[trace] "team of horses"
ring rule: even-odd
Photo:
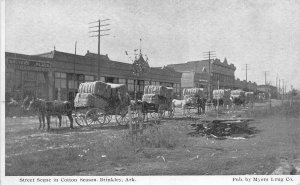
[[[22,105],[23,109],[27,110],[27,111],[31,110],[35,111],[38,115],[39,121],[39,129],[43,128],[44,130],[45,126],[45,119],[46,117],[47,125],[47,130],[50,130],[50,122],[51,116],[57,116],[59,120],[59,127],[61,127],[62,117],[63,116],[67,116],[70,122],[70,128],[73,128],[73,121],[72,112],[74,108],[72,107],[74,107],[72,103],[68,101],[60,101],[56,100],[52,101],[48,101],[34,97],[30,97],[28,96],[23,100]]]

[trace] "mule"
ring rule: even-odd
[[[57,116],[59,120],[59,127],[61,127],[61,125],[62,115],[66,115],[69,118],[70,122],[70,128],[73,128],[73,119],[72,117],[73,105],[71,102],[67,101],[56,101],[58,100],[50,101],[46,101],[42,99],[33,98],[30,102],[28,107],[27,110],[33,109],[37,111],[38,112],[39,120],[40,124],[39,129],[41,128],[41,124],[43,121],[43,130],[45,126],[45,116],[47,120],[47,130],[50,130],[50,117],[53,116]]]

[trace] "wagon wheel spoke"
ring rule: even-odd
[[[104,124],[109,124],[110,123],[112,119],[112,115],[108,115],[110,114],[106,115],[105,116],[105,120]]]
[[[97,112],[97,117],[96,122],[101,125],[106,124],[106,115],[105,114],[101,112]]]

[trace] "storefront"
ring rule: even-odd
[[[149,72],[138,77],[138,79],[133,74],[132,65],[129,63],[114,61],[110,60],[107,55],[101,55],[100,62],[98,55],[89,52],[85,55],[74,55],[74,54],[57,51],[51,51],[51,52],[38,55],[41,57],[50,58],[53,62],[52,66],[53,70],[54,85],[53,92],[53,99],[69,100],[73,100],[74,96],[77,92],[80,83],[85,82],[93,81],[97,80],[98,73],[97,69],[99,63],[99,80],[110,83],[126,84],[128,91],[132,98],[134,97],[134,92],[137,91],[137,98],[141,99],[145,85],[162,85],[174,88],[175,95],[180,95],[181,83],[181,73],[177,72],[172,69],[150,68]]]
[[[6,94],[6,98],[12,97],[18,101],[22,100],[28,95],[34,96],[42,98],[47,99],[51,98],[52,94],[50,79],[52,71],[52,66],[51,59],[47,59],[40,57],[6,52],[5,61],[6,73],[5,78],[6,88],[5,90]]]

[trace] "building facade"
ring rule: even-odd
[[[270,93],[272,99],[276,99],[278,94],[277,93],[277,88],[275,86],[269,85],[258,85],[257,90],[261,92],[267,93],[268,94]]]
[[[207,72],[207,73],[211,72],[211,80],[212,90],[214,89],[218,89],[218,81],[219,83],[219,88],[222,89],[233,89],[234,85],[235,77],[234,72],[235,74],[236,67],[232,64],[228,64],[226,57],[222,63],[219,59],[214,59],[210,61],[211,65],[209,65],[209,60],[194,61],[178,64],[171,64],[166,67],[168,67],[172,68],[176,71],[181,72],[185,72],[187,71],[199,73]]]
[[[241,81],[238,77],[235,81],[234,85],[234,89],[241,89],[245,91],[248,91],[256,93],[257,91],[257,87],[258,87],[256,83],[255,82],[251,82],[251,81],[246,82],[246,80]]]
[[[42,98],[47,98],[52,96],[52,88],[53,80],[52,76],[53,64],[51,59],[35,56],[26,55],[8,52],[6,52],[5,55],[5,87],[6,97],[13,97],[17,100],[20,100],[28,95],[35,95]]]
[[[207,72],[198,73],[194,72],[191,72],[187,71],[189,72],[182,72],[181,83],[181,87],[182,89],[187,88],[191,88],[195,87],[199,88],[203,88],[204,91],[207,97],[208,93],[208,89],[209,75]]]
[[[174,88],[175,95],[180,95],[181,87],[181,73],[180,73],[168,68],[150,68],[149,72],[138,77],[138,78],[133,74],[132,65],[128,63],[119,62],[110,60],[107,55],[103,55],[99,56],[95,54],[88,52],[84,55],[77,55],[54,50],[50,52],[41,54],[35,56],[10,53],[6,52],[6,90],[7,94],[15,97],[17,92],[20,94],[18,99],[24,98],[28,94],[34,94],[38,97],[50,100],[56,99],[67,100],[73,100],[80,83],[92,81],[96,81],[99,72],[99,80],[104,82],[126,84],[128,91],[133,98],[134,95],[134,91],[137,90],[137,97],[141,98],[145,85],[163,85]],[[13,78],[13,74],[17,71],[21,71],[20,73],[22,76],[17,79]],[[28,88],[27,81],[31,82],[31,84]],[[26,62],[18,62],[20,61],[28,61]],[[31,92],[27,92],[29,88]],[[26,67],[28,66],[35,66],[33,67]]]

